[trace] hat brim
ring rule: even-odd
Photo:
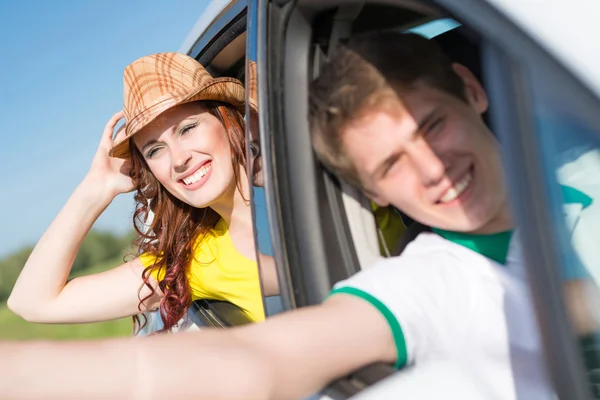
[[[172,96],[163,101],[156,104],[137,116],[133,117],[131,121],[127,121],[126,128],[126,137],[122,140],[116,143],[109,152],[109,157],[128,159],[130,156],[130,140],[133,136],[155,120],[159,116],[165,112],[177,106],[196,101],[220,101],[231,105],[238,109],[243,115],[245,112],[245,90],[241,82],[233,78],[224,77],[222,78],[215,78],[206,84],[192,90],[188,93],[182,96]],[[256,109],[256,105],[251,101],[249,106]]]

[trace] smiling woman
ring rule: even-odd
[[[251,321],[264,320],[264,314],[249,200],[251,190],[247,170],[243,116],[245,91],[241,83],[234,78],[214,78],[194,59],[179,53],[162,53],[144,57],[127,66],[124,73],[124,110],[115,114],[107,124],[96,155],[89,172],[37,245],[26,264],[8,301],[9,307],[16,313],[33,322],[52,323],[77,323],[103,321],[133,315],[139,330],[145,325],[136,316],[141,312],[159,309],[166,332],[178,328],[192,302],[201,298],[228,301],[239,307]],[[117,195],[135,190],[136,208],[132,219],[139,236],[140,256],[107,272],[66,280],[80,243],[100,214]],[[263,282],[265,295],[278,294],[277,282]],[[261,255],[261,268],[274,268],[272,259]],[[114,127],[124,115],[126,123],[113,140]]]

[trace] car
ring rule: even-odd
[[[373,30],[415,31],[436,41],[456,61],[465,64],[482,80],[490,98],[491,109],[485,119],[500,140],[513,209],[519,223],[527,264],[526,272],[540,329],[548,372],[559,399],[600,398],[600,346],[594,332],[578,342],[573,335],[572,320],[581,308],[599,309],[598,300],[583,293],[577,306],[566,303],[562,286],[569,277],[562,274],[582,262],[596,281],[600,280],[600,246],[594,243],[600,232],[600,225],[589,226],[575,238],[567,228],[582,221],[565,219],[560,206],[565,202],[560,183],[575,182],[600,195],[600,112],[600,57],[594,41],[600,30],[594,19],[600,11],[598,3],[584,0],[567,2],[532,0],[382,0],[378,1],[306,0],[234,0],[212,2],[179,50],[197,59],[214,75],[249,80],[250,65],[255,62],[258,95],[258,132],[247,132],[248,147],[254,140],[260,143],[265,188],[255,188],[252,199],[257,250],[275,257],[281,294],[268,314],[321,303],[335,283],[367,268],[382,256],[377,224],[368,200],[357,190],[333,177],[318,164],[311,147],[307,118],[308,82],[318,74],[318,66],[350,36]],[[396,397],[419,389],[408,389],[406,376],[417,371],[396,371],[384,364],[366,367],[330,384],[320,395],[330,399]],[[407,218],[406,244],[419,228]],[[441,379],[448,370],[461,380],[450,365],[437,370]]]

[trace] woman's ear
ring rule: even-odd
[[[472,72],[466,67],[457,63],[453,63],[452,67],[454,71],[459,77],[463,81],[465,96],[468,103],[480,114],[484,113],[488,108],[489,104],[487,95],[482,85]]]

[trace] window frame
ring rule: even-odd
[[[209,25],[199,36],[191,47],[187,52],[188,55],[195,58],[203,65],[205,61],[210,61],[217,54],[213,54],[215,46],[220,48],[217,53],[225,46],[220,47],[219,40],[237,22],[245,19],[247,4],[247,0],[233,0]]]

